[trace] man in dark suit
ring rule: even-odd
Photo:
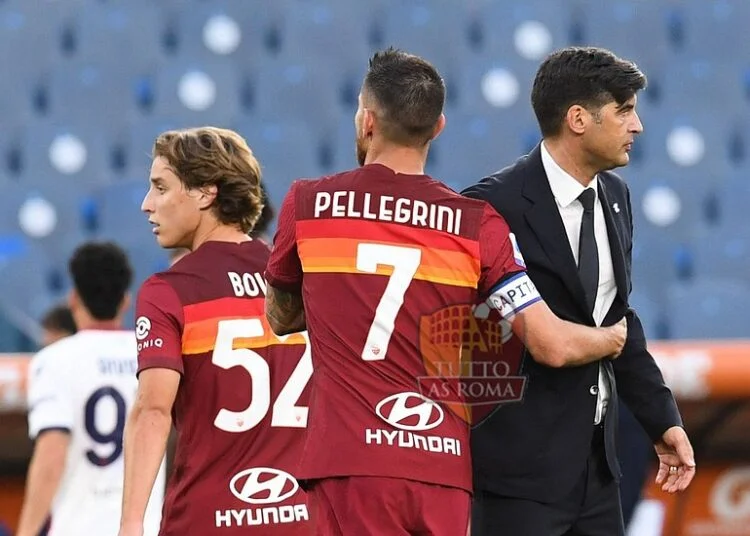
[[[522,403],[501,407],[473,430],[472,445],[475,474],[475,495],[471,532],[476,536],[615,536],[624,534],[618,486],[620,472],[615,446],[618,397],[622,398],[654,441],[660,464],[657,479],[668,493],[686,489],[695,474],[693,452],[674,399],[647,347],[641,322],[628,303],[631,283],[632,215],[629,191],[624,181],[609,170],[626,165],[634,138],[643,129],[635,109],[638,91],[644,88],[647,80],[634,64],[620,59],[608,51],[594,48],[569,48],[551,54],[539,68],[533,85],[532,102],[543,137],[542,143],[515,163],[465,190],[464,195],[487,200],[507,221],[524,257],[530,277],[549,306],[562,319],[589,325],[609,325],[625,315],[628,326],[627,343],[619,360],[606,359],[578,367],[550,368],[534,361],[526,350],[521,372],[529,379]]]

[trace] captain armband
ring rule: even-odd
[[[521,272],[506,280],[497,285],[491,292],[486,302],[488,306],[498,311],[505,320],[512,321],[515,315],[532,304],[542,300],[541,296],[532,281],[525,272]]]

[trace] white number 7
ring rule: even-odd
[[[403,304],[405,294],[421,262],[421,249],[380,244],[363,243],[358,245],[357,251],[356,266],[358,270],[369,273],[376,273],[379,265],[393,266],[393,270],[388,282],[384,293],[377,307],[373,321],[370,328],[362,354],[362,359],[368,361],[380,360],[385,359],[390,339],[394,329],[396,317]]]

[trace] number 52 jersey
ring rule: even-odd
[[[29,378],[28,405],[29,434],[33,440],[50,430],[64,431],[71,435],[62,479],[52,505],[52,520],[50,536],[76,536],[86,534],[114,535],[118,533],[121,510],[123,478],[123,433],[127,416],[133,405],[137,388],[136,371],[136,341],[132,331],[102,330],[82,330],[43,349],[32,359]],[[153,489],[144,524],[145,536],[154,536],[158,533],[164,490],[165,473],[163,464]]]
[[[140,289],[136,309],[136,335],[139,351],[139,374],[150,368],[171,368],[182,375],[173,409],[173,421],[178,434],[173,473],[168,483],[161,532],[161,536],[226,536],[255,534],[282,536],[310,534],[306,498],[295,477],[307,421],[308,382],[313,372],[306,334],[275,337],[264,317],[265,289],[264,272],[269,253],[266,244],[256,240],[239,243],[208,241],[166,271],[150,277]]]

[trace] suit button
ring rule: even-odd
[[[590,394],[595,396],[598,395],[599,390],[597,385],[592,385],[589,390]]]

